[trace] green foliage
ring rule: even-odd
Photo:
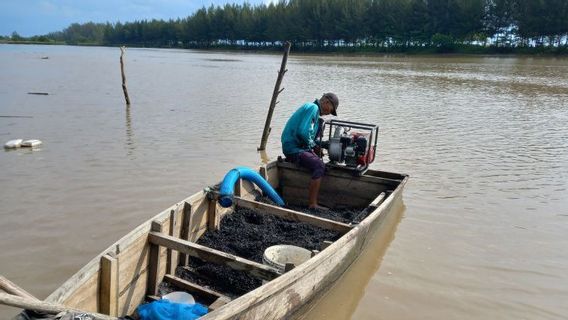
[[[427,52],[478,51],[475,47],[505,51],[521,47],[549,47],[561,52],[566,52],[568,32],[568,1],[564,0],[281,0],[277,3],[265,5],[231,4],[201,8],[186,18],[174,20],[145,20],[130,22],[73,24],[61,31],[49,34],[34,41],[54,41],[72,44],[92,44],[190,48],[219,47],[248,48],[260,49],[280,46],[281,42],[287,40],[292,42],[295,50],[338,51]]]
[[[14,32],[12,32],[10,39],[13,41],[21,41],[25,39],[19,35],[15,30]]]
[[[455,42],[452,36],[444,34],[437,33],[432,36],[432,45],[436,48],[437,52],[444,53],[446,53],[454,51],[455,47]]]

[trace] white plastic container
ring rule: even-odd
[[[13,139],[15,140],[11,140],[5,143],[4,148],[8,149],[12,149],[21,147],[23,140],[21,139]]]
[[[268,248],[264,251],[263,258],[263,263],[266,265],[271,266],[277,269],[284,273],[286,264],[292,264],[296,267],[303,263],[311,258],[311,252],[304,248],[296,246],[290,245],[276,245]]]
[[[24,147],[36,147],[41,145],[42,143],[42,141],[34,139],[29,139],[31,140],[26,140],[21,143],[21,146]]]
[[[180,291],[175,291],[162,296],[161,300],[162,299],[169,300],[170,302],[184,304],[195,304],[195,301],[192,295],[186,292]]]

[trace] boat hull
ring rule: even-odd
[[[351,265],[377,234],[391,231],[399,220],[400,210],[396,203],[402,203],[402,193],[409,176],[392,173],[370,170],[363,177],[354,177],[347,173],[332,171],[324,177],[320,197],[324,205],[338,206],[351,204],[355,206],[372,205],[370,214],[360,223],[349,226],[349,231],[322,251],[304,263],[256,289],[239,297],[207,314],[202,319],[285,319],[297,317],[332,286]],[[142,224],[97,256],[50,295],[46,301],[65,305],[76,309],[118,316],[130,315],[148,298],[165,275],[175,273],[175,267],[185,265],[189,257],[172,249],[153,245],[149,239],[149,234],[156,231],[183,240],[194,242],[208,230],[215,229],[223,216],[232,212],[232,208],[222,208],[208,192],[201,191],[175,204]],[[288,163],[272,162],[260,168],[260,174],[291,203],[301,204],[307,201],[307,192],[301,193],[310,178],[309,173]],[[258,192],[254,185],[240,181],[236,193],[244,199],[253,199]],[[373,201],[380,193],[388,195],[379,204]]]

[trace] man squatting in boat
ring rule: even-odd
[[[325,172],[325,166],[321,157],[321,148],[316,144],[315,139],[322,127],[322,123],[320,123],[320,116],[329,115],[337,116],[337,110],[339,103],[337,95],[333,93],[325,93],[320,99],[316,99],[313,103],[306,103],[296,110],[287,122],[281,136],[282,149],[287,161],[295,163],[311,171],[312,177],[309,186],[309,208],[326,210],[327,208],[318,205],[318,197],[322,178]]]

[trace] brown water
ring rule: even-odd
[[[291,55],[268,149],[268,157],[275,158],[279,152],[279,131],[297,106],[329,90],[337,92],[341,102],[339,113],[342,119],[380,124],[380,148],[374,168],[410,174],[401,219],[393,238],[378,240],[376,251],[370,250],[306,318],[347,319],[564,319],[568,313],[568,130],[568,59],[556,58],[451,56],[445,57],[382,56],[378,57],[302,56]],[[45,143],[39,150],[0,151],[0,272],[42,299],[94,256],[143,221],[177,201],[222,178],[225,172],[236,165],[258,166],[262,159],[256,152],[281,56],[176,50],[128,49],[126,56],[126,71],[132,107],[125,109],[121,90],[117,48],[0,45],[0,116],[26,115],[33,118],[0,118],[0,142],[16,138],[38,138]],[[5,318],[17,310],[1,307],[0,318]],[[48,96],[27,95],[28,92],[49,92]]]

